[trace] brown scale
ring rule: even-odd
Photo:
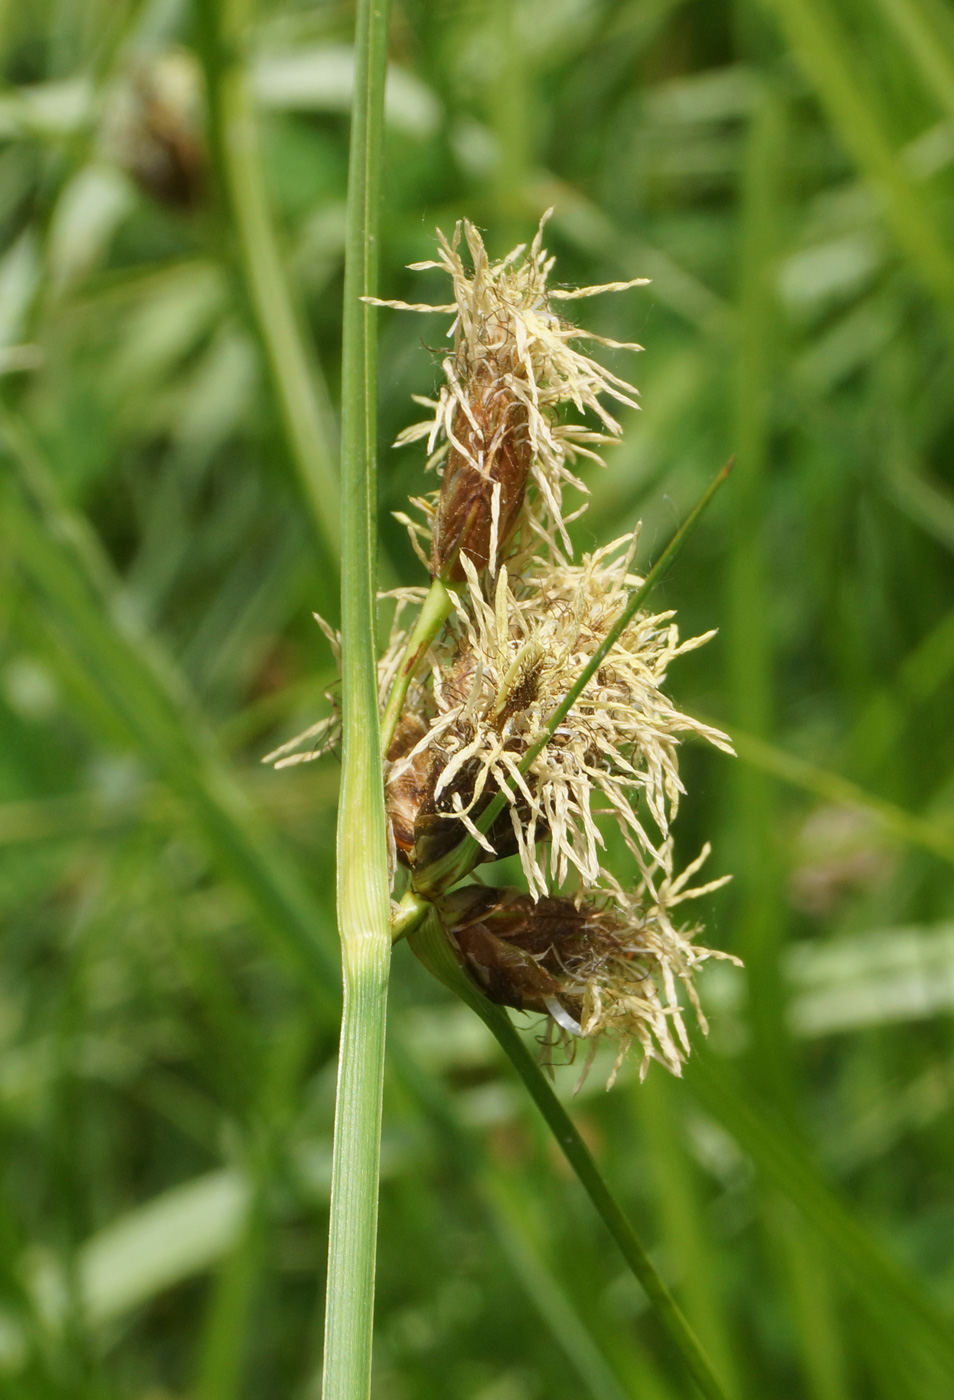
[[[459,647],[442,679],[444,705],[447,710],[464,704],[470,694],[474,677],[477,669],[477,657],[472,648]]]
[[[511,393],[491,362],[481,362],[464,387],[471,416],[459,405],[453,421],[453,435],[483,467],[481,471],[451,442],[447,454],[434,521],[431,566],[432,575],[448,582],[462,582],[466,578],[460,556],[464,551],[479,571],[489,566],[492,525],[492,505],[494,484],[500,482],[501,496],[498,530],[498,551],[502,549],[517,525],[532,460],[526,407]]]
[[[404,864],[409,864],[415,841],[415,822],[428,788],[433,755],[425,749],[397,775],[388,777],[386,784],[386,812],[392,826],[398,856]],[[426,727],[422,719],[413,714],[405,714],[399,721],[387,753],[387,760],[392,764],[405,757],[426,733]]]
[[[473,798],[478,769],[476,763],[458,773],[453,782],[435,797],[435,787],[448,758],[438,749],[425,749],[386,784],[386,809],[393,828],[396,848],[401,863],[413,870],[433,864],[460,843],[467,833],[461,821],[453,819],[455,795],[467,809]],[[444,701],[452,707],[463,703],[468,696],[477,661],[471,649],[459,648],[443,680]],[[409,713],[400,720],[387,755],[392,764],[408,754],[427,731],[422,719]],[[487,834],[495,854],[484,853],[482,861],[500,859],[515,853],[519,848],[509,811],[504,809]],[[497,720],[501,730],[506,719],[536,698],[536,670],[517,682]],[[474,821],[498,793],[497,783],[489,780],[480,800],[469,814]],[[525,824],[529,817],[525,802],[518,802],[517,814]],[[514,751],[520,750],[521,740],[515,739],[507,746]]]
[[[439,903],[439,911],[460,963],[490,1001],[520,1010],[547,1012],[546,998],[555,998],[578,1021],[582,1012],[582,998],[566,995],[561,979],[563,974],[582,964],[594,966],[601,956],[623,952],[600,911],[579,909],[571,899],[550,896],[534,901],[531,896],[516,890],[470,886],[447,894]]]
[[[420,806],[415,823],[415,845],[411,863],[413,868],[421,868],[435,863],[461,842],[468,833],[462,822],[451,817],[455,807],[454,796],[458,797],[463,807],[468,809],[473,798],[476,780],[476,768],[468,768],[459,772],[438,798],[433,795],[433,785]],[[481,853],[481,862],[496,860],[513,854],[520,848],[509,812],[506,807],[487,831],[487,838],[493,849],[493,853]],[[479,801],[467,814],[475,823],[498,792],[497,784],[490,779],[486,785]],[[521,802],[517,808],[519,818],[524,822],[530,816]],[[431,770],[435,781],[440,768]]]
[[[445,761],[439,751],[426,748],[386,782],[386,811],[392,826],[398,858],[406,867],[415,870],[434,863],[461,842],[467,833],[459,819],[452,819],[455,793],[466,807],[473,797],[475,773],[466,769],[436,798],[434,790]],[[422,722],[415,716],[400,721],[387,756],[392,763],[408,754],[425,732]],[[495,855],[485,854],[483,860],[497,859],[514,853],[519,847],[509,814],[505,810],[491,828],[488,838],[495,849]],[[497,786],[491,782],[471,815],[476,818],[496,794]]]
[[[503,704],[493,720],[498,733],[502,732],[508,719],[529,708],[537,698],[539,691],[539,682],[543,664],[542,658],[531,665],[520,675],[507,694]]]

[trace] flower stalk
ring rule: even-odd
[[[435,578],[422,606],[417,620],[408,637],[404,653],[399,664],[398,672],[393,682],[381,722],[381,750],[386,755],[391,745],[411,682],[419,670],[429,647],[441,631],[452,609],[452,600],[441,578]]]

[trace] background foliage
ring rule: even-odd
[[[581,548],[643,523],[647,561],[723,459],[737,451],[737,472],[664,587],[687,632],[719,626],[719,638],[673,672],[675,698],[738,733],[739,762],[691,749],[679,839],[688,858],[706,838],[735,882],[702,910],[712,941],[745,957],[746,974],[714,968],[704,992],[714,1031],[683,1082],[629,1073],[605,1096],[600,1062],[574,1104],[580,1126],[737,1397],[948,1397],[954,1389],[951,1010],[954,1005],[954,740],[950,720],[954,660],[951,339],[954,334],[954,21],[941,0],[740,0],[735,6],[662,0],[402,0],[393,19],[381,294],[439,301],[444,287],[402,267],[431,253],[434,226],[471,216],[499,256],[555,205],[547,240],[567,284],[650,275],[651,288],[587,305],[588,325],[648,347],[634,369],[645,403],[592,485]],[[0,959],[0,1372],[11,1397],[225,1397],[316,1394],[337,1014],[332,862],[336,761],[275,775],[258,757],[318,716],[333,664],[309,610],[335,618],[334,451],[352,13],[347,4],[261,3],[253,19],[214,3],[43,0],[0,10],[0,371],[4,541],[0,598]],[[375,1395],[473,1400],[675,1399],[691,1392],[638,1293],[479,1025],[396,950],[385,1124]],[[420,453],[386,448],[434,382],[442,325],[381,313],[382,585],[422,580],[394,511],[423,486]],[[247,78],[260,138],[241,159],[265,179],[270,217],[238,224],[226,166]],[[199,58],[212,76],[238,82],[208,140]],[[297,317],[311,376],[296,400]]]

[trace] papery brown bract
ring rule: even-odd
[[[434,766],[434,755],[425,749],[403,762],[426,733],[426,725],[417,715],[410,713],[401,717],[387,754],[387,759],[391,767],[386,783],[386,814],[392,833],[397,856],[404,864],[410,864],[415,840],[415,826],[420,809],[427,795],[430,775]]]
[[[578,1022],[583,1008],[582,993],[568,995],[564,983],[569,969],[591,963],[605,952],[611,937],[602,927],[602,918],[598,910],[579,906],[569,898],[547,897],[537,900],[518,890],[471,886],[446,894],[437,906],[460,963],[489,1000],[515,1009],[548,1012],[556,999]]]
[[[420,723],[413,719],[400,725],[388,755],[393,765],[386,781],[386,810],[393,834],[396,854],[401,863],[412,870],[420,870],[437,863],[465,838],[468,830],[458,815],[459,808],[466,809],[471,820],[480,815],[497,794],[496,783],[488,783],[478,802],[474,802],[475,771],[462,770],[453,782],[436,795],[435,790],[442,768],[439,752],[426,748],[412,755],[410,739]],[[516,853],[518,844],[509,810],[505,810],[492,825],[486,837],[492,850],[482,852],[482,861],[497,859]]]
[[[432,527],[431,573],[449,583],[462,582],[466,576],[460,554],[465,553],[478,571],[490,567],[494,569],[519,520],[532,460],[526,407],[514,396],[505,378],[497,375],[492,359],[482,363],[463,388],[466,398],[456,409]]]

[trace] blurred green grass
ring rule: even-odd
[[[954,19],[940,0],[810,0],[706,6],[669,0],[407,2],[394,15],[381,294],[439,301],[444,289],[402,265],[431,255],[434,225],[474,218],[499,256],[555,205],[547,239],[566,284],[651,275],[649,289],[589,304],[592,328],[647,345],[634,370],[645,406],[590,483],[592,506],[576,532],[583,549],[642,522],[645,562],[730,451],[737,473],[663,587],[686,632],[719,626],[719,638],[672,674],[678,702],[740,731],[739,762],[689,748],[679,841],[687,856],[711,839],[713,872],[736,876],[702,911],[713,942],[745,957],[745,975],[715,967],[704,994],[714,1029],[683,1084],[657,1070],[603,1095],[599,1062],[574,1107],[582,1129],[735,1395],[816,1400],[951,1395],[954,922],[954,612],[951,339],[954,322]],[[0,597],[0,1121],[0,1389],[14,1397],[313,1395],[318,1374],[337,1005],[333,903],[334,758],[281,775],[259,768],[259,755],[317,717],[332,665],[309,611],[335,612],[336,571],[295,435],[274,299],[259,297],[205,133],[195,16],[189,6],[79,0],[0,11],[0,369],[3,539]],[[484,1034],[399,948],[394,963],[382,1202],[375,1396],[491,1400],[672,1398],[691,1393],[632,1283]],[[254,102],[280,283],[307,335],[314,429],[333,458],[352,17],[347,4],[259,4],[242,56]],[[386,447],[432,384],[443,325],[381,313],[381,581],[420,582],[420,568],[391,513],[422,487],[420,454]]]

